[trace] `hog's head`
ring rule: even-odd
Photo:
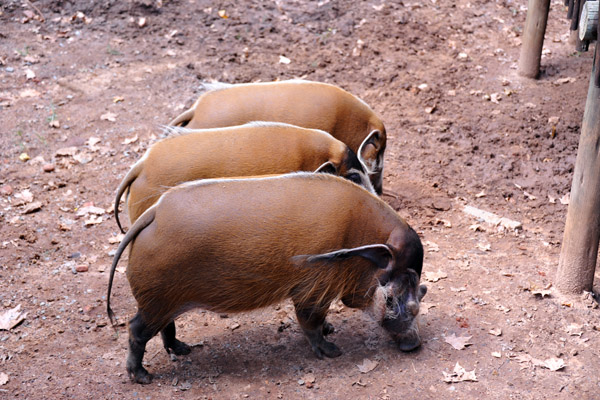
[[[418,315],[421,301],[427,291],[426,285],[420,285],[420,278],[423,261],[423,250],[421,242],[416,232],[406,225],[393,230],[385,244],[375,244],[340,250],[328,253],[309,256],[306,260],[310,262],[320,262],[346,259],[357,256],[370,260],[376,271],[365,282],[361,282],[356,286],[357,290],[346,294],[342,298],[343,303],[348,307],[364,309],[389,332],[402,351],[411,351],[420,346],[421,342],[416,319]]]

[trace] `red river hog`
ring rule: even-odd
[[[238,125],[253,121],[277,121],[304,127],[323,130],[345,143],[355,152],[369,174],[374,187],[378,194],[382,193],[384,153],[386,146],[386,132],[383,122],[367,104],[359,98],[336,86],[324,83],[300,80],[291,80],[278,82],[237,84],[205,83],[203,87],[209,90],[201,95],[192,107],[171,121],[169,125],[193,128],[211,128]]]
[[[129,190],[127,206],[131,224],[169,188],[184,182],[207,178],[236,177],[287,173],[296,171],[325,172],[341,176],[374,191],[368,176],[356,155],[347,145],[323,131],[303,128],[283,123],[263,122],[252,122],[241,126],[198,130],[189,130],[185,128],[169,128],[169,130],[184,133],[158,142],[148,149],[144,155],[128,172],[117,189],[114,211],[118,226],[123,231],[118,212],[119,201],[124,193]]]
[[[114,326],[114,314],[110,306],[110,297],[115,269],[124,250],[130,246],[126,276],[139,309],[129,323],[129,352],[126,365],[129,376],[136,382],[149,383],[153,378],[142,365],[146,342],[160,332],[166,350],[175,354],[189,354],[190,347],[176,338],[174,319],[186,311],[198,307],[214,312],[231,313],[253,310],[292,298],[298,321],[316,357],[337,357],[342,353],[337,346],[323,337],[334,329],[325,319],[332,300],[339,299],[348,307],[366,310],[389,333],[403,351],[414,350],[421,342],[416,319],[421,301],[428,288],[419,284],[423,260],[423,248],[417,233],[390,207],[376,196],[352,182],[333,175],[301,172],[276,176],[239,179],[212,179],[189,182],[170,189],[138,218],[119,245],[111,267],[107,297],[107,312]]]

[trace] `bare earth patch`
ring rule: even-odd
[[[577,54],[568,42],[568,25],[562,0],[552,3],[539,82],[519,78],[515,73],[526,10],[526,1],[393,2],[336,0],[312,1],[159,1],[143,0],[91,2],[7,0],[0,7],[0,320],[7,321],[0,331],[0,398],[332,398],[444,398],[485,399],[594,398],[600,392],[600,311],[592,298],[560,299],[550,286],[557,263],[591,66],[591,53]],[[157,337],[148,343],[145,366],[157,376],[150,386],[132,384],[126,374],[127,332],[123,324],[115,335],[105,314],[108,268],[120,237],[110,209],[119,180],[161,133],[159,128],[192,104],[204,79],[231,82],[269,81],[299,77],[336,84],[363,98],[383,117],[388,133],[383,197],[420,233],[426,251],[423,282],[429,286],[421,316],[422,349],[402,354],[383,330],[362,313],[336,305],[328,320],[337,328],[331,339],[345,352],[340,358],[321,360],[314,357],[296,322],[291,304],[286,303],[249,314],[222,316],[198,310],[177,319],[178,335],[194,348],[190,355],[171,360]],[[122,262],[117,273],[112,305],[120,321],[125,322],[136,312]],[[464,211],[466,205],[520,223],[517,229],[492,223]]]

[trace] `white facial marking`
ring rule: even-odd
[[[376,194],[376,192],[367,174],[366,174],[362,171],[353,168],[348,171],[350,173],[357,173],[361,178],[361,184],[365,189],[374,194]]]

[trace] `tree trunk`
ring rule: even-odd
[[[550,0],[528,0],[528,8],[519,63],[519,67],[518,71],[520,75],[531,78],[537,78],[539,74],[541,55],[546,27],[550,4]]]
[[[560,292],[574,294],[592,290],[600,237],[600,89],[594,85],[594,70],[600,66],[596,64],[592,71],[584,115],[571,191],[571,197],[566,222],[558,268],[555,279],[555,286]]]

